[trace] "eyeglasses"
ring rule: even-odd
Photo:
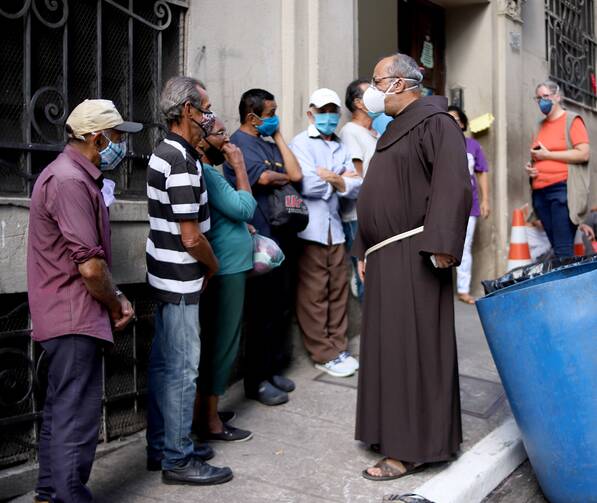
[[[372,78],[370,82],[370,85],[376,88],[379,83],[381,83],[381,81],[386,79],[390,79],[395,78],[393,79],[401,78],[398,76],[384,76],[386,77],[381,77],[376,79],[375,77]]]
[[[552,94],[546,94],[548,95],[537,96],[533,97],[533,100],[537,102],[541,101],[542,99],[546,99],[551,100],[552,96],[555,96]]]
[[[226,130],[221,130],[219,131],[215,131],[211,132],[209,136],[219,136],[223,137],[228,135],[227,134]]]
[[[109,135],[109,130],[105,130],[103,131],[99,131],[99,132],[104,138],[110,142],[117,144],[123,143],[127,142],[128,138],[128,133],[118,132],[119,139],[117,141],[111,138],[110,133]],[[87,134],[98,134],[98,132],[94,131],[91,132]]]

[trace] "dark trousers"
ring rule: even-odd
[[[244,363],[243,367],[245,391],[247,395],[255,394],[260,383],[281,372],[291,362],[290,327],[295,291],[297,243],[296,238],[287,238],[275,236],[286,257],[281,266],[264,275],[247,279],[245,306],[245,315],[246,329],[244,345]]]
[[[92,496],[86,484],[89,479],[98,440],[101,411],[102,388],[101,353],[101,341],[92,337],[80,335],[65,335],[42,343],[42,347],[46,351],[49,365],[48,376],[48,384],[39,443],[39,476],[36,490],[40,498],[59,503],[78,503],[92,501]]]
[[[217,275],[210,279],[209,286],[201,296],[200,314],[201,326],[201,350],[198,386],[203,394],[220,396],[224,394],[228,386],[233,368],[237,358],[240,338],[246,281],[246,272],[233,274]]]
[[[567,185],[564,181],[541,189],[533,190],[532,194],[533,206],[538,218],[540,219],[557,258],[573,257],[573,249],[574,239],[576,231],[576,227],[570,219],[567,204]]]

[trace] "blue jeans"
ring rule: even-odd
[[[348,253],[349,253],[353,270],[356,277],[357,290],[357,294],[358,300],[362,303],[364,292],[364,286],[360,279],[358,272],[358,261],[356,257],[350,255],[350,251],[357,234],[358,224],[357,220],[342,223],[345,236],[345,245]]]
[[[576,231],[576,227],[570,219],[567,204],[567,185],[564,181],[541,189],[533,190],[532,195],[533,206],[537,216],[541,221],[557,258],[573,257],[573,249],[573,245]]]
[[[162,459],[162,469],[166,470],[185,465],[191,457],[194,450],[193,442],[190,436],[193,417],[193,410],[200,357],[199,304],[186,304],[183,298],[179,304],[160,303],[156,309],[155,320],[155,332],[149,360],[148,377],[148,425],[147,429],[148,457],[155,459]]]

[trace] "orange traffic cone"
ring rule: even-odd
[[[583,240],[581,231],[577,229],[575,236],[574,245],[574,256],[580,257],[585,255],[585,248]]]
[[[509,271],[515,268],[530,264],[532,261],[526,233],[526,228],[523,210],[516,208],[513,213],[510,246],[508,260],[508,269]]]

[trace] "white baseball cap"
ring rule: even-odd
[[[93,132],[98,132],[103,130],[112,129],[123,132],[132,133],[137,133],[143,128],[143,124],[136,122],[124,121],[122,117],[111,100],[101,99],[87,99],[74,108],[66,121],[67,126],[70,128],[69,135],[78,139],[84,140],[84,135]]]
[[[326,88],[320,88],[313,92],[310,98],[309,104],[319,108],[331,103],[341,107],[341,102],[340,98],[336,92],[330,89]]]

